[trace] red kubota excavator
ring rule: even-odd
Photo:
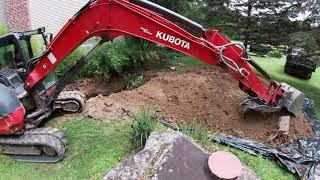
[[[279,83],[271,79],[269,75],[251,59],[247,55],[244,47],[240,44],[232,43],[216,30],[206,29],[200,25],[184,17],[165,8],[146,0],[91,0],[76,14],[66,24],[54,39],[42,28],[32,31],[11,33],[0,38],[0,59],[1,64],[0,77],[0,152],[7,154],[18,161],[33,162],[58,162],[63,158],[67,143],[63,133],[57,129],[49,128],[38,128],[40,123],[50,116],[54,110],[60,109],[69,112],[80,112],[85,104],[85,96],[79,92],[63,92],[62,90],[90,59],[90,55],[105,42],[110,41],[121,36],[133,36],[154,42],[197,58],[209,64],[219,66],[240,82],[240,88],[250,96],[243,104],[245,110],[251,110],[273,112],[285,109],[296,115],[301,111],[304,98],[303,93],[284,83]],[[87,56],[80,59],[61,79],[57,79],[54,72],[57,65],[63,61],[66,56],[91,37],[98,37],[101,41],[89,52]],[[39,57],[34,57],[32,50],[32,45],[30,41],[36,35],[42,35],[47,48]],[[260,80],[254,72],[251,67],[260,72],[267,81]]]

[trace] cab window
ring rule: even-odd
[[[18,57],[16,55],[20,53],[16,53],[16,49],[14,44],[6,43],[0,43],[0,62],[1,68],[6,67],[15,67],[15,61]]]
[[[46,48],[43,37],[41,36],[43,35],[35,35],[31,36],[30,42],[32,47],[33,56],[36,57],[40,56],[46,49]]]
[[[30,59],[31,57],[31,56],[28,49],[27,41],[25,40],[20,40],[21,48],[22,48],[22,52],[24,56],[26,59]]]

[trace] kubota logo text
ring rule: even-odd
[[[190,49],[190,43],[175,37],[162,32],[158,31],[156,35],[156,38],[169,42],[169,43],[174,44],[178,46],[182,46],[181,47],[186,49]]]

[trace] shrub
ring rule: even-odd
[[[0,23],[0,36],[2,36],[8,33],[9,32],[7,27],[5,25],[1,25]]]
[[[297,33],[290,34],[290,38],[289,42],[291,46],[297,47],[301,47],[305,49],[308,53],[313,52],[314,52],[320,49],[320,44],[318,44],[317,39],[317,35],[312,33],[313,32],[295,32]]]
[[[270,57],[277,58],[281,58],[282,56],[282,54],[279,50],[275,49],[271,51],[266,54]]]
[[[71,66],[75,64],[80,58],[86,54],[87,50],[83,47],[80,46],[80,47],[75,50],[60,63],[56,70],[56,74],[57,72],[58,76],[61,76],[67,72]]]
[[[80,74],[81,77],[97,77],[101,78],[108,74],[119,74],[132,71],[136,72],[141,71],[141,69],[144,65],[156,60],[156,59],[160,59],[160,56],[165,55],[164,50],[165,48],[157,46],[156,44],[143,40],[130,37],[131,38],[124,38],[103,44],[91,57],[90,61]],[[88,52],[86,47],[81,46],[76,50],[63,61],[59,66],[57,70],[58,75],[62,75],[67,69]],[[132,85],[143,82],[143,78],[138,77]]]
[[[272,47],[268,45],[260,44],[252,44],[250,48],[250,51],[255,53],[259,56],[263,56],[267,54],[271,51],[272,51]]]
[[[129,74],[127,86],[127,89],[131,90],[139,87],[143,85],[144,83],[144,78],[143,74],[141,75],[134,74],[132,75]]]
[[[103,45],[95,53],[90,60],[89,64],[87,66],[81,74],[83,75],[81,76],[92,77],[103,77],[107,74],[112,73],[119,73],[123,71],[125,67],[129,65],[129,58],[122,52],[125,47],[124,43],[122,42],[116,42],[112,43],[108,42]]]
[[[155,44],[145,40],[132,37],[129,37],[125,39],[126,47],[124,50],[124,51],[131,60],[133,65],[140,65],[149,64],[150,62],[160,58],[160,54],[162,53],[164,48],[162,47],[160,47]]]
[[[156,126],[158,118],[155,113],[149,110],[141,109],[138,113],[133,116],[133,122],[129,137],[131,142],[132,146],[136,148],[140,148],[144,146],[151,133],[152,133]]]
[[[129,69],[134,69],[134,71],[140,71],[144,64],[149,63],[150,60],[159,59],[159,55],[162,48],[158,47],[154,44],[143,40],[130,37],[131,38],[123,38],[119,40],[114,41],[113,43],[109,42],[105,43],[93,56],[90,61],[88,65],[83,72],[81,76],[90,77],[102,77],[107,74],[112,73],[122,73]]]

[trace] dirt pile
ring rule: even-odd
[[[212,131],[260,141],[266,144],[268,138],[277,128],[277,122],[282,113],[276,114],[250,113],[243,114],[240,104],[247,96],[238,87],[238,83],[217,67],[211,67],[205,68],[189,70],[182,72],[163,72],[157,73],[144,85],[137,89],[130,91],[125,91],[113,94],[108,97],[100,95],[88,100],[85,114],[96,119],[108,119],[118,117],[125,117],[128,113],[133,112],[142,107],[150,107],[158,111],[161,116],[167,120],[173,123],[198,121],[208,126]],[[281,138],[277,140],[276,144],[286,141],[290,141],[302,137],[310,137],[312,133],[311,129],[306,119],[302,116],[291,119],[291,124],[290,135],[285,138]]]

